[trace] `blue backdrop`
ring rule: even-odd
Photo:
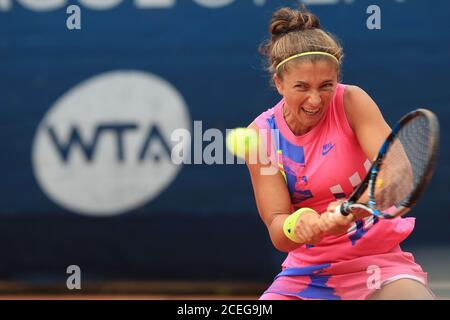
[[[284,256],[273,249],[257,212],[248,173],[244,165],[184,165],[173,180],[152,200],[113,216],[99,216],[80,214],[50,198],[40,185],[33,168],[33,144],[39,125],[56,101],[77,85],[97,75],[119,70],[137,70],[153,74],[170,83],[183,97],[191,120],[203,121],[203,130],[214,128],[221,130],[246,125],[263,111],[273,106],[279,98],[271,86],[257,47],[267,36],[267,26],[273,11],[283,5],[295,5],[296,1],[221,1],[173,1],[165,1],[170,6],[166,8],[142,7],[143,1],[118,1],[108,9],[94,9],[91,1],[70,2],[81,7],[81,30],[69,30],[66,26],[68,0],[53,9],[38,10],[24,1],[4,1],[0,6],[0,182],[0,275],[2,279],[40,281],[64,279],[67,265],[78,264],[83,271],[84,279],[99,280],[137,279],[198,280],[271,280]],[[367,91],[379,105],[386,119],[392,125],[402,114],[419,107],[431,108],[441,121],[441,151],[436,174],[429,189],[412,214],[417,217],[417,227],[406,243],[410,245],[443,242],[450,243],[448,206],[450,193],[450,122],[448,76],[450,72],[450,3],[446,1],[336,1],[320,5],[310,4],[309,9],[319,16],[324,28],[337,35],[344,47],[343,83],[358,85]],[[367,7],[377,3],[381,10],[381,30],[370,30],[366,27]],[[206,7],[204,3],[217,4],[216,8]]]

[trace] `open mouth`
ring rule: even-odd
[[[306,109],[303,107],[302,106],[301,110],[308,115],[311,116],[317,115],[319,113],[320,109],[314,110],[310,110]]]

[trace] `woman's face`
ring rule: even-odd
[[[336,67],[334,63],[323,60],[313,62],[307,61],[302,61],[295,63],[291,63],[289,69],[285,71],[281,79],[275,74],[274,79],[278,92],[285,98],[285,118],[291,128],[294,128],[296,134],[302,134],[307,132],[313,128],[321,120],[328,108],[333,97],[337,82],[338,75]]]

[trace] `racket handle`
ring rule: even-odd
[[[351,209],[349,204],[346,202],[345,202],[340,205],[336,207],[334,214],[337,215],[342,214],[340,215],[347,216],[351,213]]]

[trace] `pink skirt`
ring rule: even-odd
[[[390,251],[385,253],[360,257],[351,260],[297,267],[285,267],[276,277],[273,283],[264,293],[260,299],[289,298],[298,299],[357,300],[367,299],[373,293],[384,285],[396,280],[406,278],[413,279],[420,282],[428,287],[427,275],[415,261],[411,253],[402,251],[398,245]]]

